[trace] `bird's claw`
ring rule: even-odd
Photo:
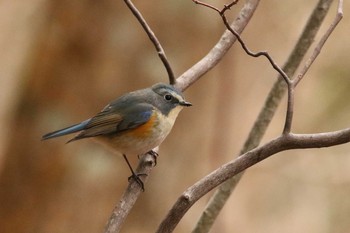
[[[157,164],[157,158],[159,154],[155,151],[153,150],[151,150],[146,153],[150,155],[153,157],[154,161],[154,166],[158,165]]]
[[[133,180],[140,186],[142,191],[144,192],[145,191],[144,186],[144,184],[140,177],[141,176],[146,176],[148,175],[143,173],[137,174],[133,172],[132,171],[132,175],[128,177],[128,179],[129,183],[132,179]]]

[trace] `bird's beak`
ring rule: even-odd
[[[178,103],[182,106],[185,106],[188,107],[193,105],[189,102],[185,101],[181,101]]]

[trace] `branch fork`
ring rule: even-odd
[[[177,79],[176,79],[163,49],[158,40],[139,12],[130,0],[124,0],[127,5],[139,21],[154,45],[168,73],[170,83],[173,84],[181,90],[184,90],[217,64],[237,39],[244,51],[250,56],[257,57],[263,56],[269,61],[271,65],[279,74],[287,85],[288,98],[286,116],[283,132],[278,138],[274,139],[263,145],[242,153],[242,155],[217,169],[187,189],[178,199],[160,225],[157,232],[160,233],[172,232],[189,208],[200,198],[214,188],[253,165],[267,158],[272,155],[285,150],[304,148],[312,148],[327,147],[349,142],[350,140],[350,128],[332,132],[313,134],[295,134],[291,132],[293,118],[294,100],[294,94],[296,87],[303,78],[321,51],[325,43],[343,17],[343,0],[338,0],[337,14],[332,23],[317,44],[307,62],[298,74],[291,79],[287,74],[273,59],[267,51],[252,52],[247,46],[241,38],[240,33],[247,24],[254,11],[258,7],[259,0],[247,0],[237,20],[231,26],[227,21],[225,13],[238,3],[238,0],[233,1],[229,4],[225,4],[222,9],[217,8],[204,2],[196,0],[191,0],[196,4],[201,5],[217,12],[223,20],[223,22],[231,36],[226,32],[220,40],[217,45],[224,49],[218,50],[216,46],[200,61]],[[121,200],[115,208],[109,221],[104,232],[119,232],[124,221],[141,192],[141,188],[133,183],[130,183]],[[137,172],[149,174],[152,169],[153,158],[149,155],[145,155],[140,162]],[[146,181],[148,177],[141,177]],[[234,30],[235,26],[239,29]],[[248,145],[245,149],[249,149]]]

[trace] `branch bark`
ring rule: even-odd
[[[191,85],[218,64],[237,39],[229,30],[225,30],[225,31],[219,40],[216,44],[210,51],[210,52],[194,65],[180,76],[176,81],[175,87],[182,91],[184,91]],[[230,27],[234,29],[238,34],[242,33],[242,32],[250,20],[258,6],[260,0],[247,0],[236,18],[231,24]]]
[[[161,60],[168,74],[169,82],[171,84],[175,84],[176,80],[175,81],[175,76],[170,64],[167,58],[164,50],[161,44],[152,30],[136,7],[131,1],[132,0],[124,0],[124,1],[141,25],[145,31],[151,41],[155,47],[159,57]]]
[[[303,31],[283,68],[286,74],[290,77],[294,76],[295,73],[306,53],[311,46],[322,23],[329,10],[333,0],[320,0],[317,4],[309,18]],[[276,81],[266,99],[265,103],[258,116],[239,154],[243,154],[252,149],[258,146],[268,127],[286,91],[286,85],[283,79],[280,76]],[[192,232],[199,233],[209,232],[215,220],[241,178],[244,172],[241,173],[224,182],[215,192],[209,201]]]
[[[105,227],[104,233],[114,233],[120,231],[127,217],[137,200],[139,196],[142,192],[141,186],[134,180],[130,178],[129,184],[118,203],[114,208],[112,213]],[[144,184],[148,179],[148,177],[155,164],[154,158],[151,154],[147,154],[142,156],[135,172],[138,174],[145,174],[139,177]]]
[[[327,147],[345,143],[350,141],[350,129],[346,129],[339,131],[317,134],[294,134],[290,133],[293,111],[294,94],[294,89],[299,81],[293,81],[288,78],[288,69],[286,69],[286,73],[276,65],[270,56],[264,52],[252,53],[245,45],[239,35],[247,24],[258,5],[259,0],[248,0],[245,4],[236,20],[229,26],[223,13],[224,23],[228,29],[210,52],[201,60],[182,75],[176,81],[174,86],[183,91],[216,65],[223,57],[235,41],[238,39],[244,49],[249,55],[256,56],[265,56],[270,62],[273,68],[277,70],[283,78],[277,82],[280,87],[282,85],[281,80],[283,80],[287,83],[289,92],[289,99],[285,127],[282,135],[264,145],[245,153],[241,156],[229,163],[224,165],[196,183],[187,190],[183,194],[177,201],[159,227],[157,232],[172,232],[187,210],[200,198],[208,192],[223,182],[245,170],[249,167],[278,152],[291,149]],[[142,189],[135,182],[131,182],[128,187],[119,203],[115,208],[111,217],[106,227],[105,232],[119,232],[124,221],[137,199]],[[139,173],[150,174],[154,161],[153,157],[145,155],[140,162],[137,171]],[[335,23],[321,40],[315,51],[320,50],[327,39],[337,25],[336,19]],[[271,116],[269,120],[264,120],[265,129],[261,131],[261,138],[275,111],[268,110],[266,114]],[[342,14],[342,1],[340,0],[339,4],[337,17],[340,21]],[[257,144],[246,144],[243,150],[251,148],[258,145],[260,139],[253,141]],[[307,39],[313,38],[319,26],[318,24],[315,28]],[[281,98],[286,89],[284,87],[279,89]],[[273,102],[278,103],[274,107],[275,110],[280,99],[277,101],[272,98]],[[301,39],[299,43],[310,45]],[[293,74],[297,66],[290,68]],[[142,19],[140,24],[148,26]],[[308,49],[296,47],[304,52]],[[144,27],[148,34],[151,30]],[[228,188],[233,190],[234,185]],[[327,2],[326,0],[322,0],[319,2]],[[224,8],[223,12],[227,10],[229,8]],[[322,9],[327,8],[322,5]],[[239,178],[234,179],[238,182]],[[147,179],[146,175],[143,180]],[[309,33],[304,31],[305,34]]]
[[[223,182],[236,175],[248,168],[272,155],[285,150],[298,149],[315,148],[328,147],[350,142],[350,128],[348,128],[343,130],[325,133],[313,134],[283,134],[279,137],[270,141],[264,145],[256,148],[244,154],[230,162],[222,166],[197,182],[189,188],[180,196],[158,228],[157,233],[168,233],[172,232],[187,211],[196,201]]]
[[[206,73],[217,65],[227,52],[236,40],[236,39],[227,29],[220,39],[207,55],[178,78],[177,78],[174,86],[183,91],[200,78]],[[137,185],[131,182],[122,196],[119,202],[115,207],[109,220],[105,227],[104,233],[119,232],[126,218],[130,212],[137,199],[141,193],[141,188]],[[259,0],[248,0],[244,5],[238,16],[231,25],[238,33],[242,32],[249,21],[258,5]],[[137,170],[137,173],[147,174],[147,176],[141,177],[145,183],[152,170],[151,161],[154,163],[153,156],[145,155],[146,156],[145,160],[140,160]],[[143,24],[146,22],[142,18]],[[136,9],[134,6],[132,9]],[[131,2],[126,0],[125,0],[127,2]]]

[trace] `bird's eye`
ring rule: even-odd
[[[168,101],[171,101],[173,97],[171,96],[173,95],[167,94],[165,96],[164,94],[164,99]]]

